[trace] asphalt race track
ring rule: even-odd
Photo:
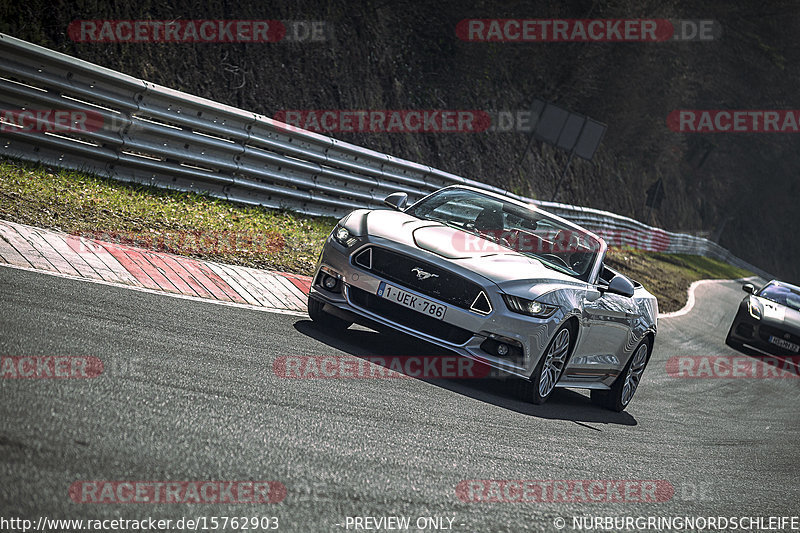
[[[0,267],[0,355],[89,355],[103,359],[104,373],[95,379],[0,379],[0,515],[33,518],[170,518],[210,516],[278,516],[281,531],[344,531],[347,516],[400,516],[453,518],[453,531],[556,531],[553,520],[562,516],[572,532],[572,516],[797,516],[800,433],[798,379],[687,379],[667,376],[666,363],[671,356],[735,355],[722,341],[743,294],[737,281],[700,285],[694,310],[684,316],[660,320],[656,349],[629,411],[618,414],[592,406],[586,393],[560,389],[543,407],[524,404],[507,394],[504,380],[334,379],[286,379],[273,374],[274,358],[290,355],[414,355],[439,353],[437,348],[405,338],[356,328],[336,337],[322,332],[307,318],[204,303]],[[71,483],[81,480],[277,480],[289,491],[279,504],[74,504],[68,493]],[[675,490],[666,502],[590,502],[466,503],[456,495],[458,483],[470,479],[576,480],[666,480]]]

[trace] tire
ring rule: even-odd
[[[315,323],[324,328],[333,331],[342,331],[347,329],[353,323],[332,315],[324,311],[324,303],[309,296],[308,301],[308,312],[309,316]]]
[[[567,364],[573,344],[573,331],[568,325],[564,325],[556,333],[538,363],[530,379],[517,379],[517,394],[520,399],[539,405],[544,403],[551,395]]]
[[[623,370],[608,391],[596,390],[591,390],[591,401],[596,404],[616,412],[624,411],[630,403],[639,385],[641,378],[648,363],[652,352],[652,341],[649,336],[639,344]]]

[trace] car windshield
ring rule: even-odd
[[[759,291],[758,296],[788,307],[796,310],[800,310],[800,290],[783,284],[775,283],[770,283]]]
[[[601,248],[600,240],[590,234],[537,210],[518,205],[466,189],[447,189],[432,195],[412,206],[406,212],[415,217],[439,222],[480,238],[465,238],[453,243],[467,251],[503,252],[507,249],[535,258],[550,268],[587,281]]]

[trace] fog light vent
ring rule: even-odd
[[[480,314],[486,315],[492,312],[492,307],[490,302],[484,291],[480,291],[470,306],[470,310]]]
[[[354,263],[368,270],[372,269],[372,248],[367,248],[361,252],[356,255],[354,259]]]

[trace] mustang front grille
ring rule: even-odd
[[[353,263],[374,273],[380,277],[452,305],[484,315],[491,313],[492,307],[487,296],[479,285],[463,277],[431,264],[407,255],[376,246],[370,246],[358,252],[353,258]]]

